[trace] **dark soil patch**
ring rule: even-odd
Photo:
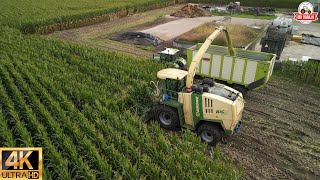
[[[155,46],[159,45],[162,41],[158,38],[150,34],[139,32],[124,32],[113,36],[111,39],[111,40],[118,41],[126,43],[138,45],[151,46],[151,45]]]

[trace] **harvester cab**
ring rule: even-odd
[[[167,63],[174,64],[175,67],[181,69],[186,69],[187,65],[187,61],[183,58],[179,56],[179,50],[174,48],[166,48],[166,49],[158,53],[160,55],[156,56],[153,56],[153,60],[159,61]]]
[[[160,91],[161,89],[161,98],[160,103],[155,109],[155,118],[159,123],[161,127],[168,129],[174,129],[182,127],[190,129],[197,132],[201,139],[211,145],[215,145],[222,140],[221,139],[224,134],[230,135],[240,131],[242,114],[244,107],[244,102],[242,94],[238,91],[222,84],[216,83],[213,81],[204,81],[197,83],[193,83],[196,68],[203,55],[212,42],[220,33],[224,31],[226,35],[230,54],[234,53],[229,35],[228,34],[226,28],[220,26],[207,39],[193,59],[188,71],[180,69],[169,68],[161,70],[157,73],[157,76],[161,82]]]

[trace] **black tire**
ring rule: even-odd
[[[248,89],[245,87],[241,85],[234,85],[231,87],[237,90],[242,93],[243,97],[245,98],[246,97],[248,93]]]
[[[202,123],[197,130],[198,137],[199,136],[200,136],[202,141],[207,143],[207,144],[211,146],[216,146],[220,141],[221,143],[222,137],[222,132],[221,128],[217,127],[215,124],[211,123]]]
[[[208,78],[204,78],[206,79],[203,79],[202,83],[205,84],[206,84],[210,86],[214,86],[215,83],[214,79]]]
[[[174,109],[170,107],[163,105],[159,105],[156,112],[156,117],[155,117],[158,122],[162,128],[171,130],[175,130],[179,128],[180,124],[179,118],[176,109]]]
[[[203,78],[205,77],[195,74],[194,79],[201,80],[205,79]]]

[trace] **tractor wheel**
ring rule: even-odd
[[[179,121],[178,114],[176,110],[170,107],[163,105],[162,105],[158,107],[156,115],[156,119],[159,123],[161,127],[167,129],[171,130],[175,130],[175,129],[179,128],[180,123]]]
[[[234,85],[231,87],[237,90],[242,93],[243,97],[245,98],[247,96],[248,90],[247,88],[241,85]]]
[[[215,125],[211,123],[203,123],[205,124],[201,124],[197,131],[198,136],[200,136],[202,141],[203,141],[209,144],[207,145],[216,146],[222,139],[222,130],[218,127]]]

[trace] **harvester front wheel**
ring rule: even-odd
[[[170,107],[163,105],[159,106],[158,107],[156,117],[157,120],[162,128],[173,130],[177,129],[178,128],[180,123],[179,120],[178,115],[176,110]]]
[[[208,145],[215,146],[221,141],[222,137],[222,132],[220,128],[215,125],[211,123],[203,123],[205,124],[201,124],[197,131],[198,136],[200,136],[202,141],[206,142]]]

